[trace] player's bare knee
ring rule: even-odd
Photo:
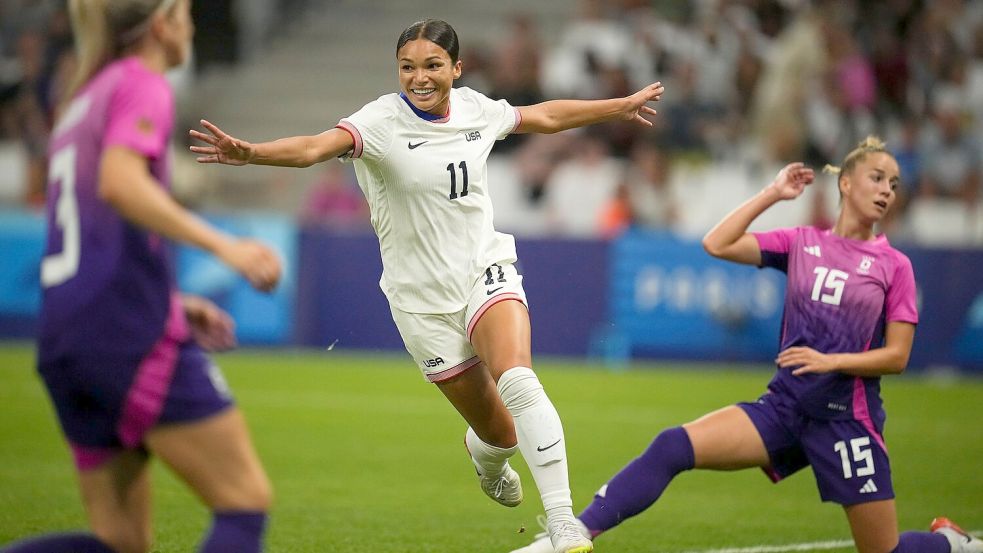
[[[274,497],[274,493],[272,485],[268,478],[264,476],[258,484],[253,492],[251,500],[253,506],[248,510],[255,511],[269,511],[272,505]]]
[[[273,501],[273,490],[269,479],[264,475],[259,475],[237,483],[231,483],[225,489],[225,493],[209,506],[218,511],[238,511],[265,512],[269,510]]]
[[[486,363],[490,373],[497,385],[503,375],[511,369],[517,367],[531,367],[531,358],[527,355],[518,355],[501,359],[497,359],[490,363]]]

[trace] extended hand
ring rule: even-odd
[[[811,373],[827,373],[836,371],[837,369],[835,356],[821,353],[809,347],[791,347],[781,352],[776,360],[777,364],[783,368],[793,366],[799,367],[791,372],[795,376]]]
[[[196,159],[200,163],[219,163],[238,166],[248,164],[255,154],[252,144],[229,135],[207,120],[201,119],[202,126],[208,130],[210,134],[206,134],[193,129],[189,130],[190,137],[209,144],[209,146],[191,146],[190,151],[201,155]]]
[[[783,200],[788,200],[793,199],[801,195],[805,187],[813,182],[815,175],[813,169],[806,167],[802,162],[795,162],[787,165],[779,171],[774,180],[768,187],[778,193],[779,197]]]
[[[664,88],[660,81],[649,85],[627,98],[629,101],[628,108],[621,117],[625,120],[634,121],[647,126],[654,125],[651,121],[642,116],[643,114],[653,116],[657,114],[657,111],[646,104],[649,102],[658,101],[664,91]]]
[[[234,322],[228,314],[206,298],[192,295],[183,295],[182,298],[185,315],[191,327],[192,333],[197,343],[207,351],[219,351],[231,349],[236,346],[237,342],[234,332],[235,326]]]

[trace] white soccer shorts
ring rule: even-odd
[[[492,306],[502,301],[517,300],[529,307],[522,285],[522,277],[511,263],[493,264],[473,285],[466,308],[455,313],[433,314],[404,312],[391,306],[392,315],[407,350],[421,370],[426,380],[435,383],[452,378],[479,363],[470,341],[471,334],[483,314]]]

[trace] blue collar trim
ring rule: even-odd
[[[436,115],[419,109],[411,102],[405,94],[401,92],[399,95],[401,99],[405,102],[416,115],[420,118],[430,122],[446,119],[448,115]]]

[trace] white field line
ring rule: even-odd
[[[792,544],[744,547],[740,548],[731,548],[691,551],[685,553],[774,553],[797,552],[820,551],[835,549],[839,549],[853,545],[853,540],[833,540],[826,541]]]
[[[687,551],[686,553],[779,553],[798,552],[823,551],[848,547],[853,545],[853,540],[830,540],[826,541],[779,545],[771,545],[755,546],[736,548],[730,548]],[[983,534],[983,531],[977,530],[969,531],[971,535],[978,536]]]

